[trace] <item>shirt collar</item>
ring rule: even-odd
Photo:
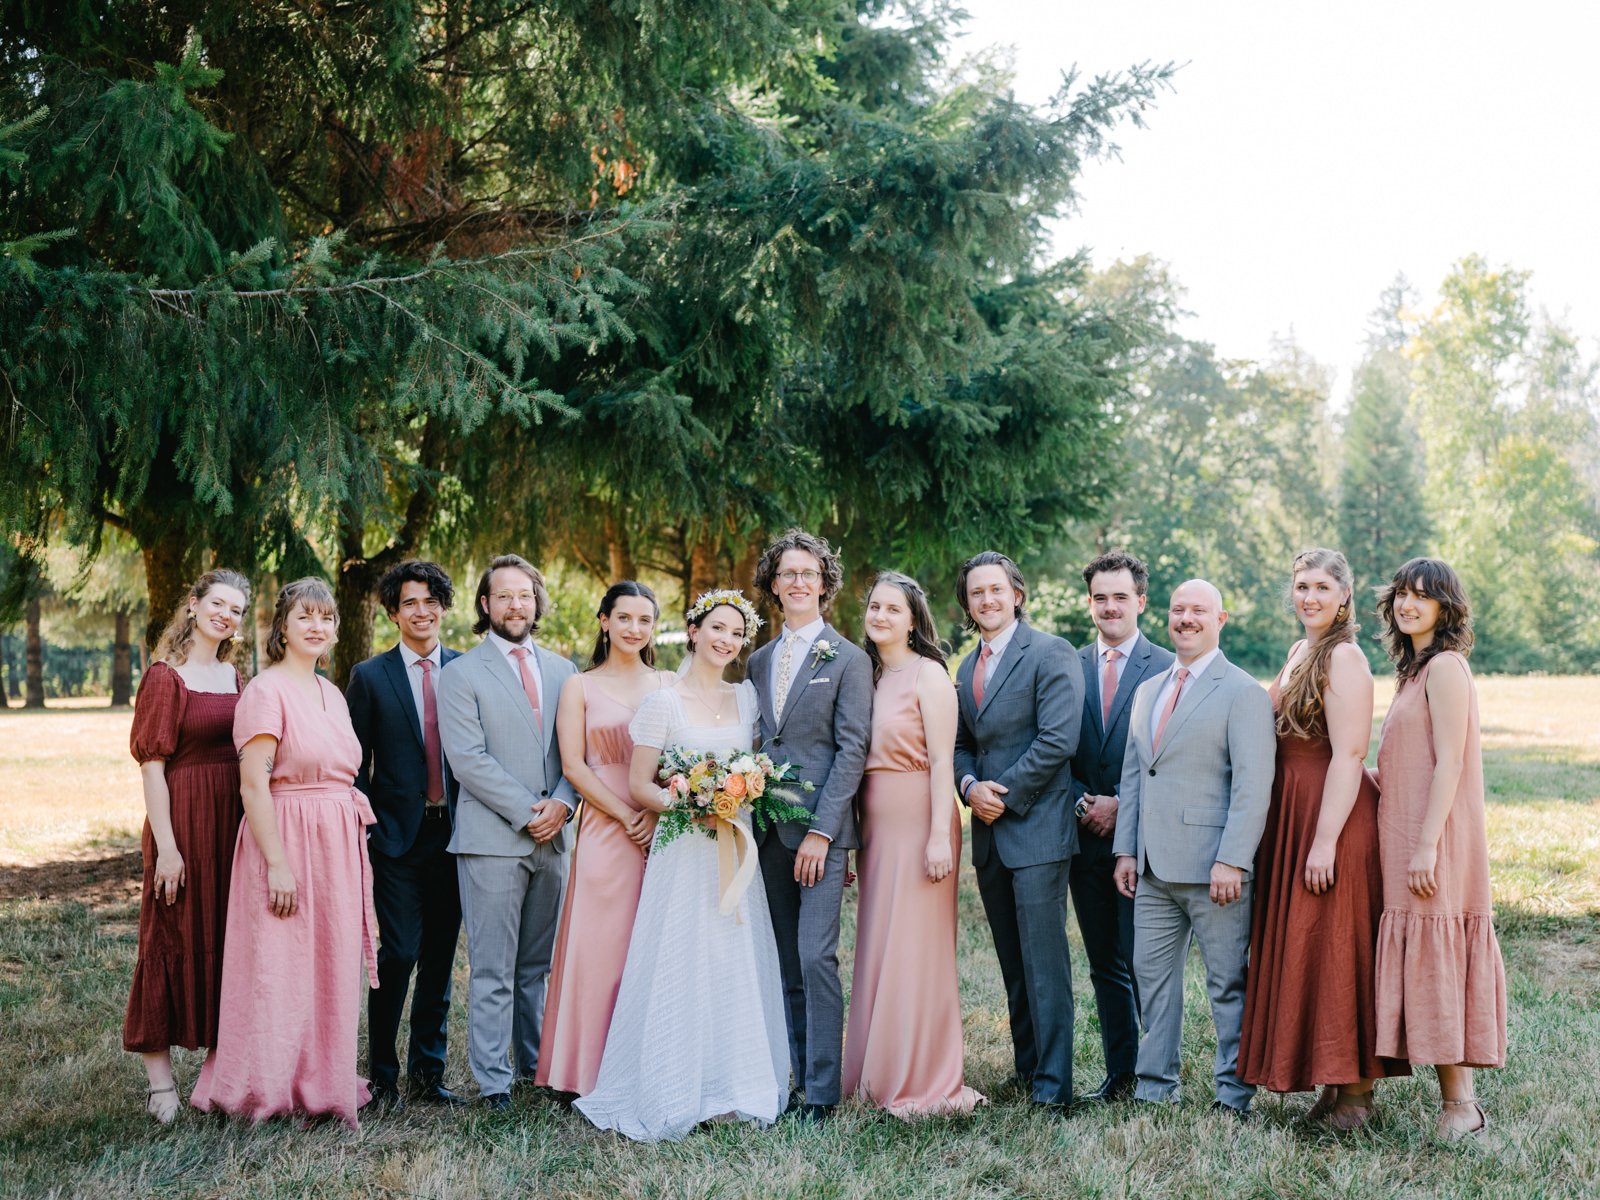
[[[804,648],[809,646],[819,637],[826,626],[825,619],[820,615],[801,629],[792,631],[785,625],[780,634],[780,641],[792,635],[798,637],[797,648]]]
[[[1107,643],[1102,636],[1097,638],[1097,661],[1104,662],[1107,651],[1111,649],[1115,649],[1122,653],[1125,659],[1130,656],[1135,648],[1141,633],[1136,629],[1133,634],[1122,642],[1114,645]]]
[[[1181,667],[1189,672],[1189,679],[1201,676],[1208,670],[1210,665],[1221,652],[1219,646],[1186,667],[1180,662],[1175,661],[1172,668],[1174,672]]]
[[[998,657],[1003,654],[1021,623],[1020,619],[1011,623],[1006,629],[996,635],[987,642],[990,652],[991,658]]]
[[[404,667],[409,671],[424,657],[415,653],[404,641],[398,644]],[[440,667],[442,663],[442,643],[436,643],[432,652],[426,657],[436,667]]]
[[[513,643],[490,630],[488,637],[496,646],[503,655],[510,659],[513,650],[519,647],[524,647],[531,651],[536,649],[531,635],[527,635],[520,643]]]

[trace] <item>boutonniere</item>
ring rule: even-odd
[[[837,655],[837,647],[826,639],[818,638],[813,645],[811,665],[815,668],[823,663],[832,662]]]

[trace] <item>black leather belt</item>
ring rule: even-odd
[[[443,819],[446,814],[448,806],[444,803],[430,804],[425,805],[423,812],[424,819]]]

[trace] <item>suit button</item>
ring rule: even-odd
[[[1157,773],[1154,767],[1150,768],[1148,773],[1150,777],[1155,777]]]
[[[781,737],[774,737],[771,741],[772,746],[777,746],[782,744],[782,740]]]
[[[541,790],[540,797],[548,797],[549,793],[548,790]],[[1152,770],[1152,774],[1154,773]]]

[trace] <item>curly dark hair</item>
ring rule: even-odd
[[[389,568],[380,579],[377,586],[378,597],[383,608],[393,618],[399,608],[403,585],[408,582],[423,583],[443,610],[452,608],[454,593],[453,582],[443,568],[432,561],[409,559]]]
[[[1086,565],[1082,572],[1082,577],[1086,586],[1091,586],[1094,576],[1101,573],[1113,573],[1123,570],[1129,571],[1132,578],[1135,592],[1139,596],[1146,596],[1149,576],[1147,565],[1141,560],[1123,551],[1113,551],[1098,556]]]
[[[964,562],[959,571],[955,587],[956,597],[964,615],[963,627],[970,631],[978,629],[978,625],[971,615],[967,595],[967,583],[972,571],[980,567],[994,565],[1003,568],[1012,587],[1020,596],[1014,611],[1014,617],[1020,620],[1024,614],[1027,588],[1020,570],[1012,559],[998,551],[986,550],[974,555]]]
[[[793,526],[769,544],[763,553],[755,571],[753,583],[756,592],[782,609],[774,587],[780,561],[786,550],[802,550],[817,558],[822,574],[823,591],[820,606],[823,610],[827,609],[842,587],[843,575],[838,556],[826,539]]]
[[[476,634],[483,635],[490,629],[488,606],[491,579],[497,569],[514,568],[526,574],[532,582],[535,598],[535,613],[530,625],[530,634],[537,633],[540,623],[550,610],[551,604],[542,574],[524,558],[515,554],[504,554],[495,557],[481,575],[475,598],[476,619],[472,629]]]
[[[631,580],[622,580],[611,585],[603,596],[596,614],[597,618],[610,616],[618,600],[629,597],[648,599],[655,610],[655,616],[659,618],[659,603],[654,593],[647,585]],[[595,645],[591,655],[591,669],[601,666],[609,656],[610,647],[608,634],[602,630],[597,635]],[[653,638],[640,652],[640,660],[645,666],[654,667],[656,658]]]
[[[1386,651],[1395,664],[1398,681],[1402,684],[1416,677],[1432,658],[1443,652],[1453,651],[1469,657],[1474,641],[1470,604],[1459,576],[1442,560],[1420,557],[1409,560],[1400,567],[1387,585],[1377,590],[1377,610]],[[1441,607],[1431,643],[1419,653],[1414,647],[1410,636],[1399,629],[1394,616],[1394,600],[1403,589],[1437,601]]]

